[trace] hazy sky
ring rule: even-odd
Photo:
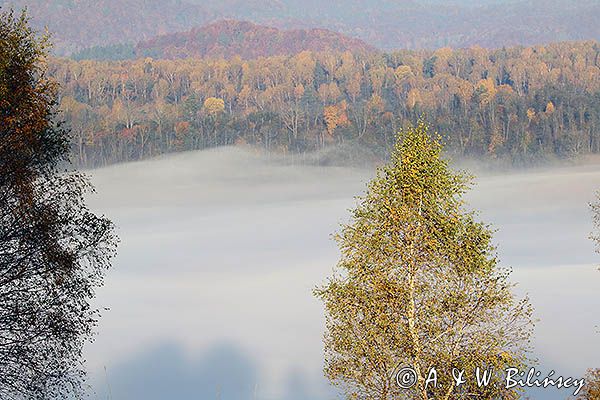
[[[91,197],[92,206],[115,220],[122,242],[115,265],[98,297],[98,304],[111,310],[103,313],[96,342],[88,346],[87,355],[98,398],[120,400],[201,398],[314,400],[336,397],[322,377],[322,307],[311,295],[311,289],[329,276],[339,254],[329,235],[347,218],[354,196],[361,193],[373,171],[347,168],[295,166],[263,158],[238,149],[227,148],[201,152],[185,153],[150,161],[119,165],[91,172],[99,193]],[[472,206],[482,211],[481,216],[499,230],[496,236],[503,265],[512,265],[518,293],[529,293],[541,321],[536,328],[536,351],[546,372],[551,368],[564,375],[580,375],[600,358],[598,327],[600,275],[593,265],[600,261],[587,237],[591,229],[591,216],[587,204],[600,184],[600,166],[584,166],[479,177],[474,191],[468,197]],[[543,398],[552,398],[552,392],[546,391]]]

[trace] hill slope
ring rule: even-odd
[[[27,7],[34,26],[42,30],[46,25],[52,33],[56,54],[65,55],[90,46],[107,45],[127,42],[134,43],[162,34],[180,31],[205,24],[216,19],[227,17],[244,16],[248,19],[255,19],[264,14],[264,10],[278,10],[279,0],[209,0],[205,1],[189,0],[0,0],[0,7],[7,9],[11,7],[18,10]]]
[[[569,2],[558,0],[454,0],[450,1],[434,0],[421,1],[407,0],[217,0],[0,0],[0,6],[28,7],[36,27],[48,26],[54,37],[57,54],[67,54],[89,46],[122,43],[137,43],[161,34],[183,31],[225,18],[241,19],[286,29],[297,28],[307,29],[317,27],[324,28],[358,38],[381,49],[456,47],[480,46],[489,47],[541,44],[559,40],[600,40],[600,0],[580,0]]]
[[[246,59],[279,55],[293,55],[305,50],[316,51],[339,51],[368,52],[376,50],[359,39],[355,39],[324,29],[296,30],[281,30],[251,23],[232,20],[225,20],[185,32],[162,35],[139,43],[135,50],[136,56],[148,56],[170,59],[194,57],[224,58],[229,59],[235,56],[239,56]]]

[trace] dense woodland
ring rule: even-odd
[[[60,106],[75,138],[75,163],[85,166],[96,166],[148,157],[167,152],[242,143],[258,146],[270,152],[295,153],[316,150],[332,144],[350,143],[369,149],[384,158],[397,129],[415,122],[422,114],[441,133],[450,151],[460,156],[498,158],[520,163],[551,157],[561,157],[600,152],[600,44],[596,42],[570,42],[537,47],[490,50],[479,48],[456,50],[445,48],[434,51],[403,51],[386,54],[321,53],[303,52],[293,56],[279,56],[245,60],[235,57],[228,61],[213,59],[157,60],[149,58],[116,62],[76,61],[69,59],[50,59],[50,71],[62,87]]]

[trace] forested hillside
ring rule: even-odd
[[[387,54],[319,53],[305,52],[292,56],[282,56],[245,60],[234,58],[229,61],[198,59],[176,60],[154,60],[149,58],[122,62],[99,62],[52,59],[50,69],[62,87],[61,109],[75,136],[75,159],[80,165],[93,166],[142,158],[168,152],[246,142],[269,151],[286,153],[311,151],[334,143],[353,143],[384,156],[399,128],[415,121],[424,113],[435,128],[443,134],[450,150],[460,156],[505,158],[514,162],[528,162],[538,159],[600,152],[600,46],[597,41],[495,50],[476,48],[462,50],[404,51]]]
[[[283,29],[300,28],[324,28],[363,40],[373,46],[386,50],[412,48],[467,47],[473,45],[488,47],[543,44],[554,41],[600,39],[600,3],[596,0],[581,0],[570,2],[551,0],[439,1],[337,0],[333,1],[309,0],[86,0],[0,0],[0,6],[21,8],[27,6],[37,28],[48,27],[52,33],[56,54],[66,55],[88,47],[102,45],[127,44],[131,46],[160,34],[184,31],[224,18],[242,19]]]
[[[195,58],[205,57],[210,58],[224,58],[229,59],[237,56],[245,59],[279,55],[293,55],[305,50],[319,52],[339,52],[348,50],[358,52],[376,51],[361,40],[349,38],[337,33],[323,29],[300,30],[284,30],[258,25],[248,22],[232,20],[225,20],[185,32],[162,35],[139,43],[135,49],[136,58],[147,56],[160,59]]]

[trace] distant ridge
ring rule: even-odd
[[[172,59],[201,57],[229,59],[236,56],[246,59],[282,55],[292,55],[303,51],[326,52],[342,52],[347,50],[354,52],[373,52],[378,50],[359,39],[352,38],[326,29],[302,29],[284,30],[243,21],[229,19],[220,21],[184,32],[161,35],[141,42],[135,47],[136,57],[147,56],[164,59]]]
[[[36,28],[41,31],[47,26],[52,34],[54,55],[67,56],[92,48],[88,55],[101,53],[103,48],[118,45],[108,51],[113,59],[132,52],[137,42],[150,40],[157,35],[186,31],[223,19],[245,20],[286,30],[294,28],[303,29],[322,28],[360,39],[382,50],[454,48],[477,46],[488,48],[521,45],[536,45],[568,40],[600,40],[600,0],[579,0],[570,2],[562,0],[393,0],[335,0],[331,1],[315,0],[0,0],[0,7],[20,9],[26,6]]]

